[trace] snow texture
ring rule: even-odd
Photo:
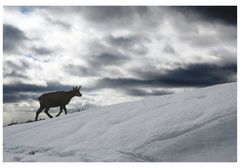
[[[65,161],[92,162],[98,161],[104,162],[187,162],[203,161],[205,162],[225,161],[230,162],[237,161],[237,83],[229,83],[195,90],[191,92],[148,98],[138,101],[119,104],[98,108],[78,113],[60,116],[60,117],[37,122],[11,126],[3,128],[3,151],[4,161],[25,162]]]

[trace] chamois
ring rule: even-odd
[[[76,87],[78,86],[74,87],[73,86],[73,90],[67,91],[59,91],[46,93],[42,95],[38,98],[40,105],[39,109],[37,110],[36,115],[35,121],[39,120],[38,119],[38,115],[44,110],[44,112],[49,116],[47,117],[53,118],[48,112],[50,108],[55,107],[60,107],[60,112],[55,116],[58,117],[62,112],[62,108],[65,112],[66,115],[67,113],[67,111],[66,106],[74,96],[81,97],[82,95],[79,90],[83,86]]]

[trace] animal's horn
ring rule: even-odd
[[[78,89],[82,88],[82,85],[80,85]]]

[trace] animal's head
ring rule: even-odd
[[[82,86],[83,85],[79,86],[73,87],[73,91],[75,96],[81,97],[82,95],[80,92],[80,90]]]

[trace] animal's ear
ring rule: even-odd
[[[78,87],[73,87],[73,90],[76,90],[77,88]]]

